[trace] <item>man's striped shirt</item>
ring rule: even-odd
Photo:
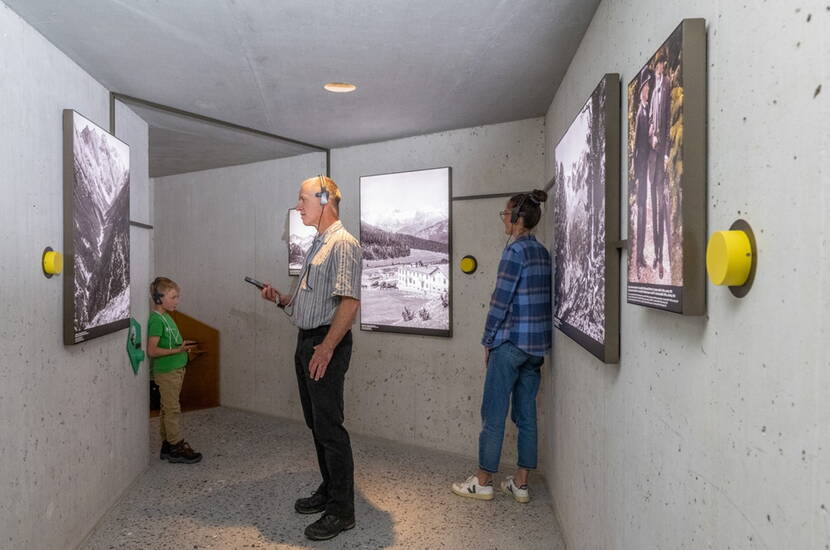
[[[292,316],[294,324],[301,329],[311,329],[330,324],[342,295],[360,300],[360,291],[362,264],[362,250],[358,241],[343,227],[339,219],[322,233],[316,236],[307,254],[294,299]]]

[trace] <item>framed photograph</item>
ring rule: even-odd
[[[313,226],[306,226],[302,221],[300,214],[294,207],[289,210],[289,241],[288,246],[289,268],[289,275],[296,276],[301,273],[305,258],[316,234],[316,228]]]
[[[605,363],[616,363],[619,359],[619,251],[615,245],[620,238],[620,82],[618,74],[606,74],[594,90],[554,149],[555,171],[553,189],[553,254],[555,265],[553,287],[553,325]]]
[[[705,254],[707,222],[706,193],[706,35],[704,19],[686,19],[677,27],[628,84],[628,242],[627,303],[688,315],[704,315],[706,308]]]
[[[75,111],[64,109],[64,250],[65,254],[64,299],[64,344],[71,345],[129,327],[130,317],[130,155],[129,146]]]
[[[361,292],[361,330],[420,334],[450,337],[452,333],[452,279],[450,265],[451,247],[451,168],[440,168],[360,177],[360,239],[363,250]]]

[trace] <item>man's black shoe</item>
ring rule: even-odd
[[[322,512],[325,510],[328,499],[327,497],[320,493],[315,491],[310,497],[298,499],[295,503],[295,511],[301,514],[314,514]]]
[[[342,519],[330,514],[324,514],[320,519],[308,526],[305,530],[305,534],[307,538],[318,541],[332,539],[343,531],[349,530],[355,527],[355,522],[354,518],[347,520]]]

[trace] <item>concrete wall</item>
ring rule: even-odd
[[[150,183],[149,172],[149,139],[147,123],[128,107],[120,102],[116,102],[116,136],[130,145],[130,164],[131,168],[130,195],[130,220],[146,225],[153,225],[153,189]],[[148,287],[153,277],[153,230],[137,226],[130,226],[131,282],[131,315],[142,324],[142,338],[146,340],[146,322],[148,318],[151,304]],[[141,371],[149,383],[148,372]],[[142,396],[142,409],[146,396]]]
[[[824,2],[695,2],[644,0],[603,0],[548,113],[546,150],[550,161],[555,145],[604,72],[619,72],[626,84],[683,17],[705,17],[708,24],[709,62],[709,231],[727,229],[737,217],[752,223],[759,243],[759,267],[753,291],[743,300],[734,299],[727,289],[709,286],[707,317],[680,317],[622,303],[620,365],[605,366],[559,332],[555,335],[554,369],[547,373],[543,400],[547,417],[546,474],[569,549],[781,548],[826,548],[830,535],[828,519],[830,472],[830,371],[827,357],[830,261],[827,242],[828,182],[830,11]]]
[[[159,271],[183,283],[183,310],[222,330],[222,404],[285,417],[302,418],[292,366],[296,332],[282,313],[264,301],[241,279],[248,274],[287,289],[294,278],[287,277],[286,210],[294,205],[299,182],[323,169],[323,155],[315,154],[293,158],[155,179],[156,264]],[[355,331],[355,347],[346,389],[347,423],[356,432],[476,456],[484,368],[482,347],[478,344],[504,238],[497,212],[504,207],[504,199],[453,202],[454,337],[450,339]],[[341,214],[347,229],[358,234],[358,188],[360,176],[452,165],[454,196],[522,190],[542,185],[544,164],[544,121],[540,118],[332,150],[332,176],[344,192]],[[470,252],[480,260],[480,272],[465,277],[457,267],[457,259]],[[505,443],[505,459],[509,465],[515,459],[515,436],[511,430]]]
[[[47,244],[60,251],[63,246],[62,109],[72,107],[106,128],[109,123],[108,92],[0,2],[0,61],[4,83],[0,88],[0,155],[2,199],[0,206],[0,305],[4,313],[0,327],[0,548],[35,549],[74,548],[147,465],[147,371],[134,376],[124,351],[126,330],[74,346],[63,346],[62,276],[48,280],[41,274],[41,252]],[[132,146],[132,215],[148,215],[147,126],[131,112],[118,110],[119,136]],[[143,282],[149,260],[148,240],[141,242],[132,235],[131,250],[134,283]],[[137,309],[145,305],[133,300]]]
[[[220,330],[221,404],[286,417],[301,418],[293,369],[293,352],[297,333],[287,316],[273,304],[262,300],[257,289],[243,280],[247,275],[273,284],[285,292],[288,286],[287,213],[296,203],[298,182],[325,169],[324,154],[313,153],[301,156],[153,179],[155,206],[155,241],[156,274],[170,277],[182,286],[182,295],[179,310]],[[191,442],[198,449],[199,441]]]

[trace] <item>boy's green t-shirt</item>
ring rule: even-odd
[[[178,347],[183,343],[183,339],[174,320],[168,313],[160,314],[155,311],[151,312],[148,324],[148,338],[155,336],[159,337],[158,347],[166,349],[172,349]],[[152,359],[152,368],[154,373],[166,373],[186,366],[188,359],[187,351],[175,354]]]

